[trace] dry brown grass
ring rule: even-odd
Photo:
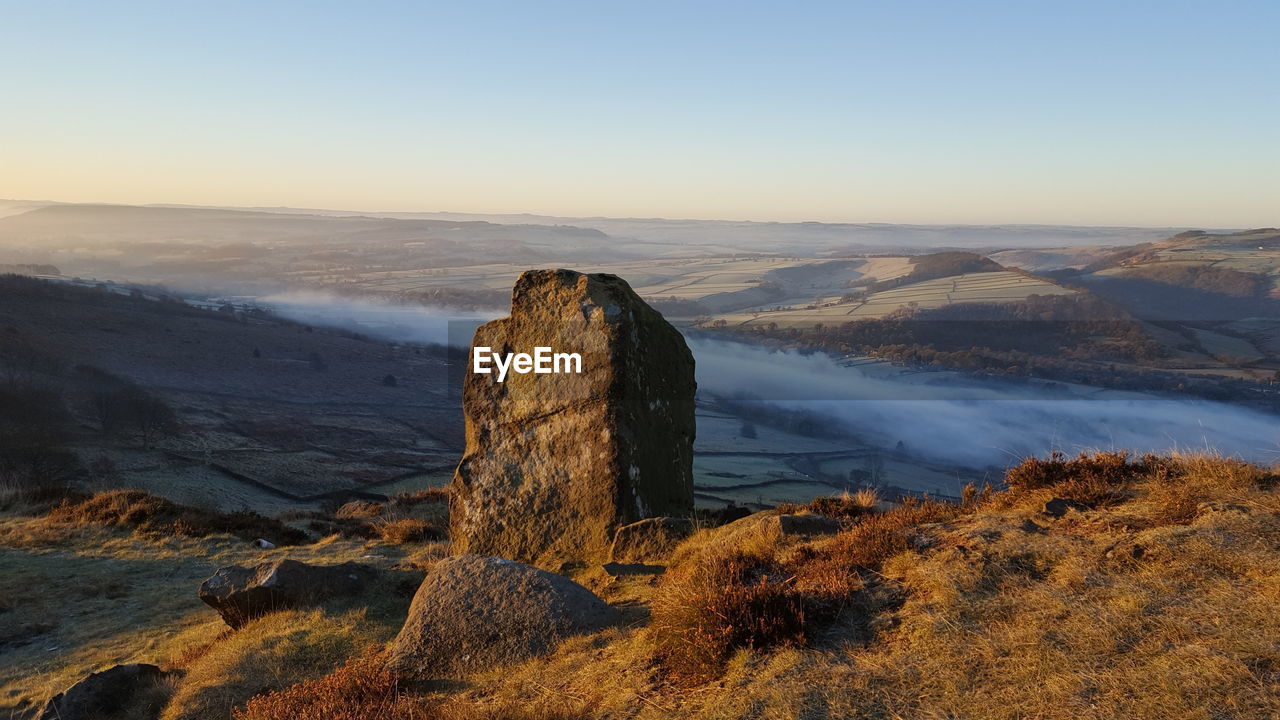
[[[654,601],[652,630],[660,659],[678,676],[703,680],[720,675],[735,649],[793,645],[847,610],[891,614],[898,601],[884,602],[885,597],[903,597],[901,584],[886,567],[899,567],[905,558],[932,557],[944,551],[964,556],[1008,531],[984,526],[988,517],[1014,511],[1029,516],[1017,533],[1023,536],[1042,532],[1041,523],[1057,523],[1063,533],[1107,540],[1107,563],[1131,564],[1150,550],[1111,537],[1114,524],[1149,528],[1192,523],[1209,513],[1257,506],[1259,493],[1271,498],[1276,476],[1249,463],[1201,456],[1144,457],[1133,461],[1125,453],[1102,453],[1069,459],[1056,454],[1047,459],[1028,459],[1008,471],[1009,488],[1003,492],[969,489],[960,505],[927,500],[908,501],[882,512],[871,503],[857,503],[863,509],[850,514],[848,500],[822,504],[827,511],[850,519],[849,527],[829,539],[799,540],[716,531],[695,537],[676,553],[677,566],[662,580]],[[998,596],[1008,587],[1049,576],[1056,564],[1040,552],[1011,550],[983,561],[985,575],[970,590]],[[1059,522],[1038,512],[1049,497],[1065,497],[1093,510]],[[752,615],[752,591],[764,595],[757,612],[769,614],[767,628],[785,628],[776,641],[767,633],[745,636],[740,626],[761,622]],[[857,623],[868,629],[890,618],[862,617]],[[1096,516],[1112,507],[1116,520]]]
[[[646,591],[647,581],[627,580],[633,623],[564,642],[549,656],[462,678],[460,683],[428,692],[388,684],[378,665],[354,663],[322,680],[363,648],[345,615],[323,615],[238,639],[234,633],[189,661],[192,681],[208,695],[210,713],[241,706],[241,717],[424,718],[538,720],[569,718],[979,718],[984,720],[1149,718],[1261,720],[1280,716],[1280,566],[1280,475],[1246,463],[1201,456],[1129,459],[1051,458],[1014,469],[1015,487],[1001,492],[970,492],[962,506],[922,501],[857,514],[837,536],[792,538],[751,530],[752,524],[701,531],[678,548],[667,575]],[[322,646],[337,643],[308,662],[316,670],[291,675],[277,653],[287,647]],[[1071,496],[1090,499],[1083,509],[1056,518],[1043,512],[1046,499]],[[76,591],[107,604],[110,582]],[[433,544],[421,550],[426,564],[441,550]],[[237,699],[217,696],[215,687],[235,689]],[[271,693],[251,700],[253,683]],[[419,550],[385,546],[406,556]],[[386,623],[374,636],[395,631]]]
[[[396,545],[408,543],[416,543],[440,540],[444,538],[444,534],[437,528],[428,522],[415,518],[400,518],[381,522],[375,524],[379,539],[385,543]]]
[[[1169,457],[1140,477],[1125,478],[1125,501],[1071,517],[1052,519],[1037,511],[1043,496],[1075,478],[1066,477],[1030,494],[1010,493],[990,507],[938,530],[937,543],[930,550],[897,554],[881,571],[905,590],[906,604],[893,614],[894,629],[866,648],[849,652],[853,663],[840,704],[868,717],[1095,718],[1267,718],[1280,712],[1280,648],[1267,639],[1280,623],[1280,523],[1272,473],[1241,463],[1212,457]]]
[[[875,572],[890,558],[913,548],[913,533],[922,526],[955,518],[965,510],[960,506],[933,500],[909,499],[902,504],[882,513],[866,515],[850,527],[828,540],[815,543],[813,561],[839,564],[852,570]]]
[[[338,539],[265,551],[225,534],[201,538],[144,534],[125,528],[91,524],[76,527],[46,523],[44,516],[0,514],[0,597],[10,608],[0,613],[0,718],[8,716],[8,706],[36,707],[90,673],[121,663],[148,662],[167,668],[198,665],[197,656],[222,644],[225,623],[197,597],[196,588],[215,568],[226,565],[253,565],[268,559],[292,558],[306,562],[328,564],[352,561],[383,567],[385,580],[358,598],[333,604],[340,615],[348,606],[367,605],[367,618],[380,628],[380,637],[392,635],[400,626],[419,573],[391,569],[407,555],[400,547]],[[30,542],[38,535],[33,526],[43,532],[57,527],[56,542],[41,544]]]
[[[394,674],[387,669],[385,652],[370,650],[349,660],[344,666],[325,676],[293,685],[288,688],[255,697],[233,712],[234,720],[407,720],[573,720],[590,717],[584,711],[523,703],[473,703],[456,700],[429,700],[402,692]]]
[[[1119,502],[1124,499],[1128,485],[1138,478],[1153,474],[1169,474],[1171,459],[1148,455],[1132,462],[1128,452],[1081,453],[1078,457],[1069,459],[1061,452],[1055,452],[1047,459],[1031,457],[1008,469],[1004,477],[1010,489],[1009,498],[1021,492],[1050,488],[1058,497],[1093,507]]]
[[[394,496],[385,503],[362,500],[355,500],[345,503],[331,513],[311,512],[298,514],[297,519],[305,519],[310,530],[322,536],[337,535],[346,538],[377,540],[392,545],[438,541],[447,538],[447,491],[434,488],[413,493]]]
[[[974,718],[997,720],[1272,718],[1280,716],[1280,652],[1272,630],[1280,626],[1280,495],[1275,472],[1222,458],[1182,455],[1116,463],[1113,457],[1075,464],[1081,475],[1050,466],[1047,476],[1006,492],[973,492],[962,508],[924,503],[861,517],[844,533],[827,539],[791,541],[754,535],[701,533],[682,546],[672,578],[705,556],[722,555],[738,544],[790,571],[793,591],[805,599],[810,648],[794,645],[759,652],[734,652],[717,672],[718,680],[693,687],[663,685],[667,673],[645,669],[673,638],[662,634],[656,599],[653,624],[599,646],[566,647],[550,659],[533,661],[490,680],[482,693],[503,698],[538,696],[525,689],[535,683],[561,694],[590,699],[606,718],[641,717],[898,718]],[[1044,501],[1074,490],[1103,503],[1056,519],[1043,512]],[[814,612],[809,602],[844,591],[850,596],[836,612]],[[696,590],[697,571],[687,571],[689,591]],[[1041,460],[1021,477],[1045,468]],[[715,598],[715,590],[689,596]]]
[[[186,675],[161,720],[221,720],[227,717],[231,709],[262,693],[287,688],[297,683],[316,679],[334,670],[366,646],[387,640],[387,629],[368,621],[362,611],[333,615],[318,610],[293,610],[273,613],[248,624],[195,655],[186,669]]]
[[[834,498],[829,506],[853,524],[830,539],[799,541],[761,530],[753,532],[749,524],[740,531],[731,526],[694,537],[677,552],[678,563],[662,578],[654,597],[652,632],[659,656],[676,679],[699,682],[720,676],[735,651],[800,645],[816,628],[847,606],[864,600],[855,596],[867,590],[885,561],[913,547],[912,534],[917,527],[957,517],[964,509],[959,506],[936,501],[912,499],[880,513],[874,495],[865,494],[860,498]]]
[[[664,577],[653,601],[653,635],[659,656],[674,675],[683,680],[702,681],[717,676],[734,651],[757,649],[803,643],[805,636],[805,607],[803,598],[795,589],[795,578],[771,558],[760,555],[731,553],[703,555],[696,561],[674,569]]]
[[[883,504],[876,490],[869,488],[864,488],[852,493],[846,491],[839,495],[827,497],[818,497],[805,504],[796,504],[784,503],[777,508],[783,513],[801,513],[808,512],[835,518],[854,518],[878,511]]]
[[[279,720],[283,718],[294,720],[363,720],[377,718],[402,718],[409,720],[426,717],[415,703],[401,701],[395,676],[387,668],[381,652],[367,652],[352,658],[338,670],[319,678],[298,683],[287,688],[252,698],[241,708],[234,709],[234,720]]]
[[[250,513],[224,513],[177,504],[163,498],[138,490],[111,490],[84,497],[65,500],[49,510],[44,519],[51,525],[75,527],[97,525],[129,528],[142,533],[159,536],[204,537],[219,534],[231,534],[247,540],[267,538],[277,545],[299,544],[308,541],[306,534],[277,520]]]

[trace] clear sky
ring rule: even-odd
[[[1280,226],[1280,2],[1080,1],[676,2],[270,2],[57,2],[0,0],[0,197],[129,203],[175,203],[731,219],[972,223],[1024,222],[1215,227]]]

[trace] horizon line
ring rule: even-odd
[[[1051,228],[1060,227],[1079,228],[1190,231],[1194,230],[1232,232],[1275,228],[1242,226],[1226,227],[1171,225],[1086,224],[1043,222],[897,222],[842,220],[772,220],[647,216],[573,215],[550,214],[526,211],[496,211],[490,212],[443,210],[360,210],[318,207],[302,207],[286,205],[210,205],[194,203],[153,203],[86,201],[65,201],[40,199],[0,198],[0,202],[42,204],[46,206],[80,206],[125,207],[161,209],[203,209],[284,214],[279,211],[290,211],[298,214],[343,213],[351,216],[380,217],[387,219],[402,219],[389,216],[402,215],[461,215],[483,217],[499,216],[575,220],[606,220],[610,221],[730,223],[764,225],[792,225],[920,227],[935,228],[957,227],[980,228],[1002,227],[1025,228]]]

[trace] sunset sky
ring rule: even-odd
[[[325,208],[776,220],[938,223],[1072,223],[1232,228],[1280,224],[1280,61],[1274,42],[1280,11],[1277,2],[546,2],[120,2],[0,2],[0,197],[90,202],[321,207]]]

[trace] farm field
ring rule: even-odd
[[[713,313],[746,308],[761,308],[813,303],[816,298],[843,295],[855,281],[885,281],[908,274],[912,267],[909,257],[844,258],[840,260],[766,257],[730,257],[650,260],[578,265],[575,269],[585,272],[604,272],[622,276],[643,297],[652,299],[696,301]],[[422,270],[410,270],[367,273],[350,280],[343,286],[383,293],[407,293],[449,288],[508,290],[519,274],[531,266],[524,264],[504,263]],[[319,280],[306,272],[296,275],[299,280]]]
[[[1012,271],[973,273],[924,281],[874,293],[863,300],[848,302],[834,302],[814,307],[784,309],[772,312],[724,314],[716,318],[732,326],[745,327],[773,323],[782,328],[809,328],[819,323],[836,324],[864,318],[879,318],[903,307],[936,308],[956,303],[1002,302],[1017,301],[1032,295],[1068,295],[1076,291],[1045,280]]]
[[[870,485],[881,488],[886,497],[897,497],[904,493],[954,497],[968,481],[980,481],[984,474],[978,469],[942,466],[899,452],[888,451],[852,438],[838,440],[809,437],[753,423],[754,438],[743,437],[743,419],[703,405],[698,406],[694,462],[695,498],[700,507],[721,507],[727,500],[747,507],[762,507],[803,498],[834,494]]]

